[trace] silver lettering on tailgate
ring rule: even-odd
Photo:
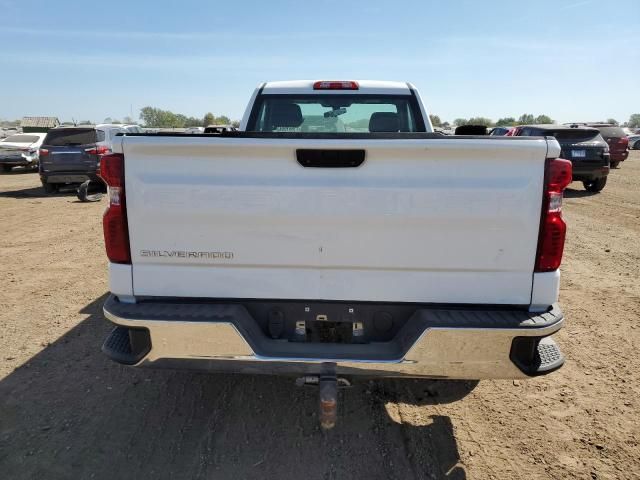
[[[164,250],[140,250],[140,256],[145,257],[183,258],[192,259],[212,259],[216,260],[219,259],[230,260],[234,258],[234,252],[208,251],[193,251],[171,250],[172,251]]]

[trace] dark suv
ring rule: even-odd
[[[39,171],[42,184],[47,193],[55,193],[60,186],[80,184],[87,180],[100,181],[97,174],[99,167],[99,160],[101,155],[109,151],[108,147],[104,145],[105,139],[105,132],[92,126],[84,127],[62,127],[53,129],[48,132],[40,148],[39,154],[40,160]]]
[[[609,146],[600,133],[598,129],[587,127],[576,127],[552,125],[533,125],[520,127],[517,136],[552,136],[557,139],[561,147],[561,157],[572,162],[574,181],[582,181],[585,189],[591,192],[599,192],[605,187],[610,167],[610,159]]]
[[[610,152],[610,168],[617,168],[620,163],[628,158],[628,152],[629,142],[626,134],[621,127],[607,123],[577,123],[575,124],[566,124],[572,126],[585,126],[595,128],[599,130],[602,136],[609,146]]]

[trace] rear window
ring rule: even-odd
[[[598,129],[602,135],[602,136],[606,138],[615,137],[621,138],[626,136],[622,128],[614,126],[608,126],[606,127],[593,127]]]
[[[5,142],[18,143],[22,143],[29,144],[37,142],[40,138],[38,136],[26,135],[13,135],[1,141]]]
[[[93,144],[99,141],[98,136],[95,129],[63,129],[57,130],[49,131],[43,143],[47,145],[54,146],[79,145]],[[102,138],[104,141],[104,132],[102,132]]]
[[[559,141],[575,142],[596,141],[600,139],[600,134],[596,131],[592,130],[576,129],[548,130],[543,130],[524,128],[521,135],[528,136],[553,136]]]
[[[411,132],[424,132],[425,128],[415,98],[408,95],[369,95],[323,94],[321,95],[263,95],[258,98],[252,113],[247,130],[258,132],[327,133]]]
[[[554,137],[561,142],[563,140],[568,141],[594,141],[598,140],[600,136],[598,132],[581,130],[574,130],[568,131],[565,130],[561,131],[556,131],[545,133]]]

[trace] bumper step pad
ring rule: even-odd
[[[139,362],[150,350],[151,346],[149,333],[145,330],[132,329],[124,327],[117,326],[106,339],[102,347],[102,352],[115,361],[127,365],[133,365]]]
[[[550,372],[558,369],[564,364],[565,358],[555,341],[550,338],[546,338],[541,340],[537,347],[535,356],[536,374],[541,374]]]
[[[542,375],[553,372],[563,366],[565,358],[560,349],[553,339],[549,337],[540,338],[538,337],[517,337],[513,342],[511,352],[511,359],[516,366],[524,373],[530,376],[535,376]]]

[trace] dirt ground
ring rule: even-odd
[[[445,381],[365,381],[341,393],[342,408],[337,429],[323,434],[316,425],[316,390],[295,387],[290,379],[264,376],[236,376],[170,371],[136,370],[114,364],[100,353],[100,345],[110,328],[100,312],[107,290],[106,263],[102,245],[101,216],[105,203],[79,203],[71,193],[48,197],[40,189],[37,173],[0,174],[0,479],[257,478],[300,479],[364,478],[370,479],[640,478],[640,153],[635,151],[620,169],[613,171],[602,194],[589,194],[574,182],[564,204],[569,228],[560,300],[568,323],[556,337],[568,359],[564,368],[550,376],[524,381],[449,382]]]

